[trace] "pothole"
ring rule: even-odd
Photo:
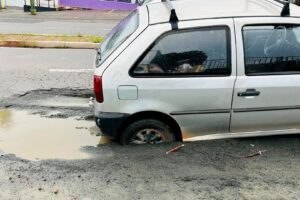
[[[100,144],[107,143],[106,138],[97,136],[99,135],[99,129],[95,125],[95,121],[76,120],[76,117],[72,117],[64,119],[58,118],[47,118],[36,115],[29,114],[27,111],[5,109],[0,111],[0,149],[5,153],[15,154],[17,156],[22,158],[31,160],[52,159],[83,159],[90,158],[92,155],[82,149],[88,146],[96,147]]]
[[[54,110],[61,112],[57,116],[54,114],[48,117],[57,117],[66,118],[74,116],[79,116],[83,119],[89,119],[93,120],[93,115],[92,102],[89,98],[93,97],[93,91],[88,89],[50,89],[48,90],[35,90],[27,92],[23,94],[1,99],[0,104],[0,109],[15,109],[36,110],[41,113],[44,112],[50,112]]]

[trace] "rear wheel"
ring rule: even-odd
[[[120,143],[124,145],[131,144],[156,144],[166,142],[170,142],[175,140],[175,136],[174,133],[170,127],[166,124],[160,121],[153,119],[146,119],[144,120],[140,120],[133,123],[127,127],[123,133],[120,138]]]

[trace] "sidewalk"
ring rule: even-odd
[[[129,14],[129,12],[121,11],[105,11],[83,10],[60,11],[54,12],[39,12],[36,16],[32,16],[28,13],[24,13],[23,10],[14,8],[8,8],[5,10],[0,10],[0,34],[38,34],[79,35],[77,34],[86,35],[93,35],[104,36],[123,18]]]

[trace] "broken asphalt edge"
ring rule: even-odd
[[[9,41],[0,41],[0,47],[10,47],[37,48],[54,48],[61,49],[59,48],[78,49],[97,49],[100,47],[100,43],[84,42],[74,42],[54,41],[24,41],[13,40]]]

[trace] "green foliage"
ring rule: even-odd
[[[94,43],[101,43],[103,40],[103,38],[98,36],[90,36],[90,41]]]

